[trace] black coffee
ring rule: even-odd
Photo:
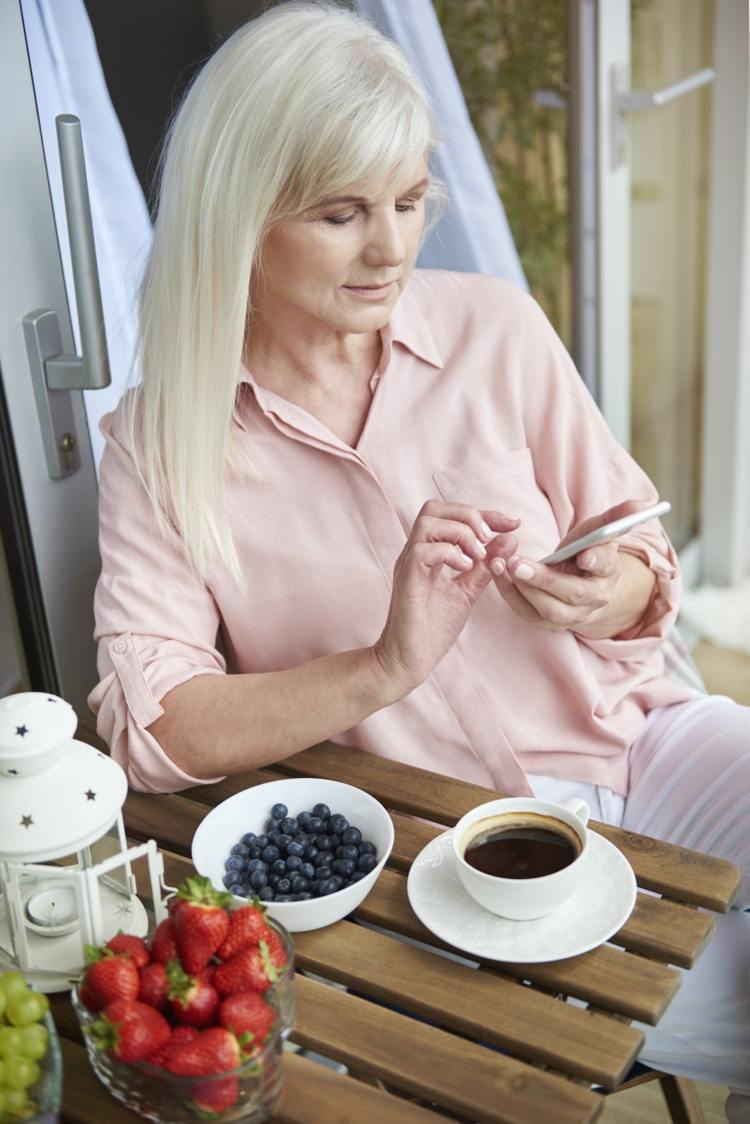
[[[475,869],[494,876],[512,879],[536,878],[551,874],[571,864],[578,856],[580,849],[577,839],[552,829],[531,825],[518,825],[481,832],[470,842],[464,853],[464,860]]]

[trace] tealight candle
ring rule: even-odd
[[[58,933],[61,929],[77,923],[78,915],[75,893],[71,887],[60,886],[40,889],[27,900],[25,909],[28,919],[35,924]]]

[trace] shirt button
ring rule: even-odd
[[[128,647],[127,641],[123,639],[119,639],[113,643],[113,651],[120,654],[126,652]]]

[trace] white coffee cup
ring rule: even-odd
[[[471,897],[487,910],[500,916],[516,920],[529,920],[549,914],[571,897],[578,887],[588,861],[588,807],[582,799],[572,799],[561,805],[533,798],[499,798],[475,807],[457,823],[452,832],[452,844],[455,866],[461,882]],[[543,818],[536,823],[543,828],[545,820],[557,822],[559,833],[567,836],[578,849],[578,854],[569,864],[552,873],[537,877],[509,878],[486,873],[470,865],[463,856],[467,846],[479,835],[502,825],[498,818],[527,812]],[[554,822],[547,826],[555,831]]]

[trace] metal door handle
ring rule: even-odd
[[[50,477],[59,478],[72,474],[79,466],[73,411],[69,391],[106,388],[111,382],[81,132],[80,119],[65,113],[56,118],[57,135],[81,340],[81,355],[63,353],[57,310],[37,309],[23,317],[24,332]]]
[[[627,159],[627,114],[634,112],[642,112],[660,107],[713,82],[716,76],[714,68],[705,68],[667,86],[653,91],[633,90],[629,89],[630,79],[629,67],[624,64],[615,64],[611,71],[611,149],[612,167],[616,168]]]

